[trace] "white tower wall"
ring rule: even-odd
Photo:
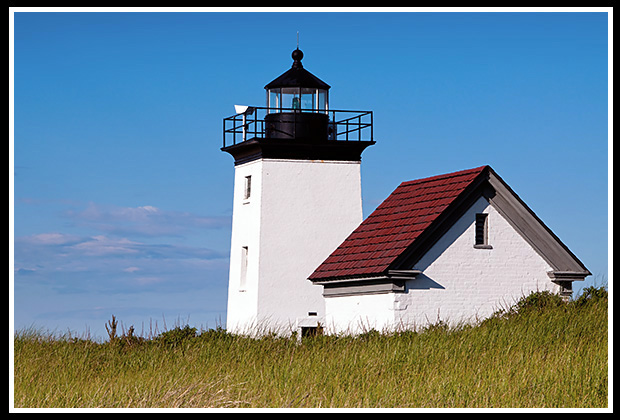
[[[330,161],[274,159],[259,159],[235,167],[235,176],[228,301],[227,330],[237,333],[249,333],[275,331],[286,334],[302,326],[315,326],[325,318],[325,305],[321,286],[316,286],[306,279],[314,270],[362,221],[360,161]],[[247,176],[251,176],[251,189],[249,198],[245,198]],[[247,257],[247,265],[242,261]]]

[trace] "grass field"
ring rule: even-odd
[[[590,288],[578,299],[564,304],[554,295],[539,292],[523,299],[512,308],[476,325],[451,328],[438,324],[419,332],[380,333],[373,330],[358,336],[320,336],[301,339],[269,337],[254,339],[229,334],[220,329],[199,332],[189,326],[176,328],[147,339],[128,332],[105,342],[54,336],[31,330],[18,332],[14,339],[14,407],[434,407],[608,407],[608,301],[606,290]]]

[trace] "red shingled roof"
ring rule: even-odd
[[[487,166],[411,181],[401,183],[386,200],[382,202],[370,216],[362,222],[336,250],[321,264],[309,278],[312,282],[346,277],[364,277],[385,273],[389,268],[391,263],[417,239],[420,235],[476,178]]]

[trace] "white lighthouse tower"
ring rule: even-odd
[[[260,334],[269,333],[287,334],[296,331],[307,334],[321,327],[325,314],[325,306],[321,286],[314,285],[307,279],[316,268],[362,221],[361,183],[360,164],[363,150],[374,143],[372,136],[372,112],[330,110],[328,104],[329,86],[306,70],[301,63],[304,54],[298,48],[292,52],[293,66],[266,86],[267,107],[235,106],[237,114],[224,119],[224,143],[222,150],[233,155],[235,165],[233,211],[227,314],[227,331],[234,333]]]

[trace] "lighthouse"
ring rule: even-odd
[[[292,67],[266,85],[266,106],[235,105],[235,114],[223,120],[223,150],[234,158],[233,211],[226,328],[231,333],[258,335],[267,333],[286,334],[297,332],[303,335],[320,330],[325,318],[325,305],[322,286],[313,284],[308,278],[314,271],[362,221],[361,178],[361,154],[368,146],[373,145],[372,111],[333,110],[329,106],[329,85],[304,68],[302,51],[297,48],[292,53]]]

